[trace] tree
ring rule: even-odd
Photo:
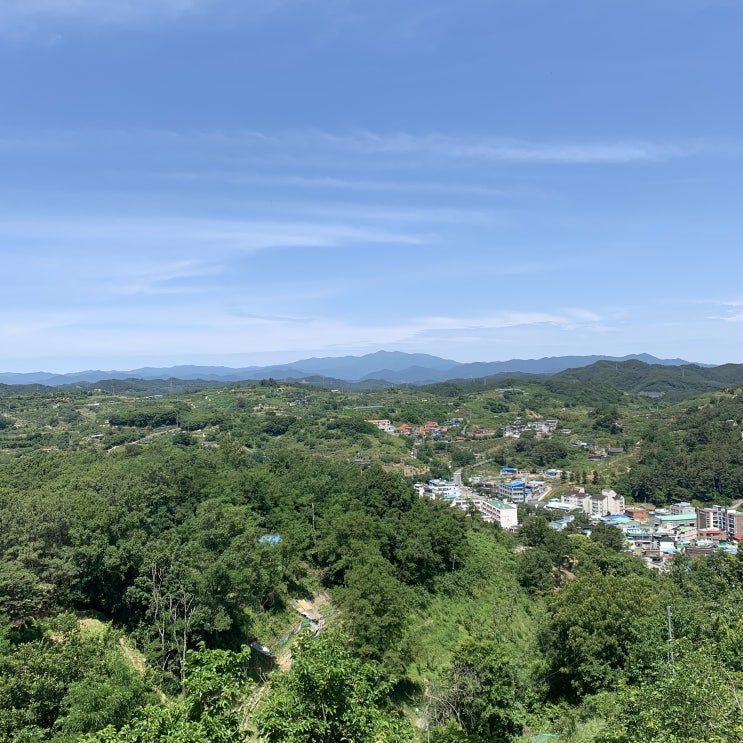
[[[451,476],[451,470],[448,464],[442,459],[434,456],[429,463],[429,471],[431,478],[436,479],[440,478],[443,479],[449,479]]]
[[[390,685],[383,678],[377,666],[352,655],[343,636],[335,633],[323,633],[316,638],[306,635],[299,640],[294,652],[291,670],[274,677],[267,701],[258,711],[255,719],[259,733],[270,743],[339,743],[343,741],[391,743],[411,743],[414,739],[414,731],[408,723],[389,709]]]
[[[635,575],[623,576],[606,576],[595,574],[570,581],[557,593],[552,596],[546,621],[540,632],[540,643],[547,663],[546,676],[552,695],[558,697],[580,697],[616,687],[623,679],[638,679],[647,668],[652,666],[664,647],[665,607],[660,597],[656,581]]]
[[[546,514],[540,513],[525,517],[518,531],[518,535],[523,544],[530,547],[540,547],[551,557],[553,566],[561,567],[566,563],[573,547],[567,535],[550,527]]]
[[[250,655],[250,649],[244,649],[237,653],[220,650],[207,650],[202,647],[196,651],[188,651],[187,666],[183,694],[171,704],[149,706],[136,715],[130,715],[130,721],[122,727],[109,726],[94,735],[82,739],[81,743],[231,743],[244,737],[241,727],[242,715],[239,709],[239,701],[252,689],[252,682],[245,679],[245,671]]]
[[[0,615],[4,615],[12,620],[21,622],[39,613],[51,599],[51,585],[42,584],[33,573],[17,562],[3,561],[0,565]]]
[[[172,436],[172,440],[173,444],[181,446],[193,446],[196,442],[193,436],[189,433],[182,430],[177,432]]]
[[[6,628],[0,639],[0,743],[49,740],[53,732],[58,734],[55,740],[77,740],[78,735],[93,732],[108,725],[119,726],[138,713],[141,707],[156,700],[143,674],[136,670],[122,651],[116,633],[100,624],[84,628],[74,615],[64,614],[41,623],[29,622],[24,628],[11,632]]]
[[[515,667],[505,652],[501,643],[493,639],[470,639],[462,642],[455,650],[454,659],[441,684],[432,691],[433,718],[439,728],[452,721],[456,723],[457,728],[476,740],[505,742],[513,740],[520,734],[521,728],[517,698]],[[438,730],[435,737],[441,739],[442,730]]]
[[[551,555],[543,547],[534,547],[524,550],[518,554],[516,566],[516,574],[519,584],[530,594],[548,591],[555,586],[552,577],[553,561]]]
[[[459,447],[451,447],[451,458],[453,466],[458,467],[463,467],[472,464],[476,461],[474,453],[468,449],[466,449]]]
[[[599,522],[591,527],[591,531],[590,538],[594,541],[613,551],[618,552],[623,551],[625,544],[625,537],[621,530],[616,526],[602,522]]]
[[[387,671],[394,675],[404,674],[405,663],[408,659],[404,642],[406,625],[408,621],[409,591],[394,575],[392,567],[383,557],[373,555],[359,556],[357,563],[346,572],[346,586],[339,593],[339,598],[350,619],[352,644],[355,651],[366,658],[383,663]]]
[[[715,648],[710,646],[693,649],[690,643],[682,642],[675,646],[676,659],[672,667],[661,667],[639,686],[623,686],[608,718],[604,733],[598,739],[602,743],[740,743],[743,739],[739,690],[728,672],[715,658]]]

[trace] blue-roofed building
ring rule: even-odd
[[[500,482],[496,483],[496,492],[499,498],[508,500],[514,503],[525,503],[531,493],[531,489],[524,481],[516,480],[508,482]]]
[[[558,520],[550,521],[550,527],[558,531],[561,531],[567,527],[571,523],[576,519],[573,515],[568,515]]]

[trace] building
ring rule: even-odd
[[[690,513],[663,513],[657,512],[651,516],[649,521],[651,528],[657,531],[667,533],[676,531],[681,527],[697,526],[697,516],[693,511]]]
[[[642,506],[632,505],[625,508],[625,513],[633,520],[643,524],[649,523],[649,515],[647,509]]]
[[[669,509],[670,514],[695,514],[696,510],[689,502],[678,502],[680,503],[675,503],[670,506]]]
[[[395,433],[396,430],[394,425],[392,424],[390,420],[384,419],[374,419],[366,421],[372,424],[379,428],[379,429],[388,433]]]
[[[544,420],[530,421],[526,426],[527,429],[534,430],[538,436],[545,435],[550,435],[554,432],[558,425],[558,420],[550,419]]]
[[[512,503],[505,502],[497,499],[475,499],[474,503],[482,515],[485,521],[496,521],[505,529],[515,529],[518,525],[518,511],[516,506]]]
[[[571,506],[581,508],[585,513],[590,513],[590,495],[585,492],[585,488],[581,487],[575,487],[570,491],[561,495],[561,502]]]
[[[539,501],[538,506],[557,511],[568,512],[575,510],[582,510],[582,505],[573,504],[555,499],[551,499],[548,501]]]
[[[568,515],[558,520],[554,520],[550,522],[549,526],[557,531],[561,531],[565,529],[570,523],[574,522],[575,517],[571,515]]]
[[[743,514],[720,506],[715,505],[709,508],[703,508],[697,509],[696,518],[697,532],[704,532],[718,530],[724,534],[727,539],[741,538],[743,535]]]
[[[508,482],[500,482],[496,483],[496,493],[500,499],[507,499],[513,503],[525,503],[531,492],[531,490],[524,481],[515,480]]]
[[[416,483],[415,487],[421,497],[426,496],[432,499],[438,498],[453,499],[459,497],[460,493],[459,487],[452,481],[448,481],[441,479],[434,479],[424,483]]]
[[[606,516],[623,514],[625,510],[625,500],[623,496],[617,494],[613,489],[602,489],[601,494],[587,494],[584,487],[576,487],[571,491],[562,495],[561,501],[568,504],[581,507],[584,512],[593,518],[600,518]]]

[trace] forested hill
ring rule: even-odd
[[[563,743],[743,743],[739,702],[743,687],[743,559],[722,548],[705,557],[677,556],[661,574],[627,551],[617,528],[578,517],[560,532],[549,525],[558,515],[545,508],[520,508],[518,530],[509,532],[443,500],[417,496],[414,480],[452,476],[456,468],[497,479],[505,463],[543,478],[552,467],[551,496],[575,487],[613,487],[628,498],[664,505],[681,499],[726,505],[743,493],[743,395],[733,387],[675,404],[622,392],[604,383],[551,380],[496,385],[443,383],[425,389],[393,388],[364,392],[264,382],[157,393],[42,388],[0,396],[0,743],[228,743],[428,743],[530,743],[542,732]],[[674,635],[668,640],[668,606]]]
[[[733,385],[743,385],[743,364],[727,364],[715,367],[702,367],[691,363],[678,366],[648,364],[634,359],[622,362],[599,361],[589,366],[565,370],[555,375],[551,379],[556,381],[604,384],[626,392],[658,394],[675,400],[701,393],[714,391]]]

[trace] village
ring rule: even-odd
[[[625,549],[643,558],[650,567],[665,570],[674,554],[682,553],[697,556],[706,555],[720,549],[736,554],[743,535],[743,512],[720,505],[698,508],[686,501],[671,504],[667,509],[647,504],[627,504],[623,496],[608,488],[597,488],[597,492],[590,492],[587,485],[576,485],[556,497],[552,494],[558,484],[564,484],[566,473],[554,467],[535,473],[503,465],[499,476],[490,478],[476,474],[470,475],[465,483],[461,469],[454,472],[454,480],[434,479],[414,484],[419,496],[447,500],[455,507],[477,510],[485,521],[498,523],[504,530],[515,531],[520,524],[519,507],[546,509],[551,516],[550,524],[555,530],[576,529],[576,518],[581,532],[590,534],[592,524],[605,523],[617,527],[625,535]],[[389,419],[374,419],[368,421],[389,434],[408,436],[414,441],[427,437],[447,442],[451,429],[456,429],[455,441],[465,441],[466,422],[459,417],[440,424],[432,420],[416,427],[405,423],[395,427]],[[509,438],[519,438],[525,431],[532,430],[539,437],[551,437],[560,423],[554,419],[523,421],[517,418],[513,423],[498,430],[475,428],[470,432],[473,437],[500,435]],[[573,445],[586,451],[588,460],[598,461],[624,453],[621,446],[598,450],[593,442],[576,440]],[[486,461],[478,456],[477,466]]]
[[[553,489],[550,482],[560,478],[560,470],[546,469],[539,478],[532,473],[518,471],[512,467],[502,467],[499,478],[492,480],[473,474],[464,485],[461,469],[456,472],[454,480],[437,479],[416,483],[415,487],[420,497],[448,500],[453,507],[478,510],[485,521],[498,523],[504,530],[515,531],[519,525],[519,507],[546,509],[552,517],[550,527],[561,532],[579,519],[580,531],[589,535],[593,524],[606,523],[619,529],[625,537],[625,549],[643,558],[650,568],[667,569],[674,554],[682,553],[695,556],[709,555],[719,548],[735,554],[743,537],[743,513],[734,508],[716,505],[696,509],[690,502],[673,503],[667,508],[660,508],[647,504],[627,504],[623,496],[608,487],[592,494],[583,486],[576,486],[557,497],[550,497]]]

